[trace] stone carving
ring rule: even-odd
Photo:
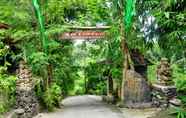
[[[178,99],[176,99],[177,94],[176,92],[176,88],[173,84],[172,77],[172,71],[170,67],[170,65],[167,58],[162,58],[160,62],[160,65],[158,65],[157,70],[157,77],[158,81],[157,83],[152,85],[153,90],[152,94],[153,92],[153,97],[152,102],[153,100],[153,105],[157,107],[161,107],[165,108],[169,106],[170,105],[178,105],[180,104]]]
[[[162,85],[168,85],[172,84],[172,78],[171,73],[172,75],[172,69],[171,71],[170,65],[167,58],[162,58],[159,65],[158,64],[157,71],[157,75],[158,83]]]
[[[17,70],[18,75],[18,79],[16,83],[16,110],[14,111],[16,115],[16,118],[31,118],[36,115],[37,115],[39,106],[34,92],[34,88],[32,75],[31,70],[27,67],[25,62],[23,61],[21,61],[19,67],[18,72]]]

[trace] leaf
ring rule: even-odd
[[[10,64],[7,60],[5,63],[6,66],[11,66],[11,62]]]
[[[44,19],[41,12],[40,7],[38,3],[38,0],[32,0],[36,15],[39,23],[40,29],[41,40],[42,42],[43,48],[45,53],[47,53],[47,37],[45,31],[44,23]]]
[[[169,19],[170,15],[169,12],[165,12],[165,17]]]
[[[124,13],[123,17],[124,15],[124,18],[125,22],[124,20],[126,32],[128,32],[130,30],[132,23],[132,19],[135,14],[135,8],[136,0],[127,0],[126,3],[125,9],[123,10],[126,10],[122,13]]]

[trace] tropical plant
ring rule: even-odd
[[[11,76],[6,74],[1,75],[3,74],[1,72],[0,77],[0,114],[8,111],[14,104],[16,99],[15,98],[15,91],[16,89],[15,90],[16,83],[15,85],[16,81],[16,77],[15,76]]]

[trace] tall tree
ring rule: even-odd
[[[128,69],[133,69],[134,71],[134,69],[130,55],[130,54],[126,38],[126,34],[130,31],[132,23],[132,18],[134,14],[135,4],[135,0],[116,0],[113,2],[114,12],[119,16],[117,20],[119,21],[119,27],[121,42],[121,46],[124,57],[123,66],[124,66],[123,73],[122,81],[121,92],[121,99],[123,102],[124,98],[124,86],[126,75],[126,73]]]

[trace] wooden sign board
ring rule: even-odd
[[[106,26],[92,27],[84,27],[75,26],[71,27],[65,27],[71,29],[71,32],[66,32],[59,36],[61,37],[58,38],[63,39],[70,39],[74,40],[81,39],[103,39],[106,35],[106,33],[102,30],[106,30],[110,29],[110,26]]]
[[[67,32],[63,33],[60,37],[60,39],[73,39],[71,40],[80,39],[101,39],[105,37],[105,32],[95,31],[76,31],[72,32]]]

